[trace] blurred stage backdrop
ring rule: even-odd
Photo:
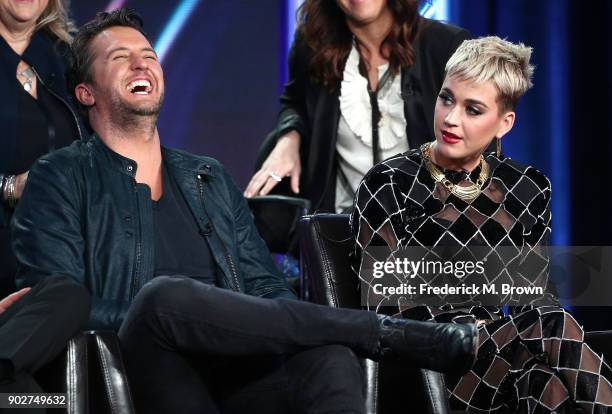
[[[421,12],[428,17],[446,21],[467,28],[475,37],[492,34],[535,47],[533,61],[537,66],[533,87],[519,105],[516,127],[503,140],[504,152],[519,161],[536,166],[550,177],[553,185],[553,243],[561,245],[612,245],[612,148],[612,1],[581,2],[568,0],[430,0],[422,3]],[[278,96],[286,76],[286,58],[295,27],[295,12],[301,0],[89,0],[72,2],[72,16],[81,24],[92,18],[95,12],[125,6],[132,7],[144,17],[145,26],[163,63],[166,81],[166,100],[159,124],[163,144],[215,157],[225,165],[242,189],[251,176],[257,150],[265,135],[273,128],[278,106]]]

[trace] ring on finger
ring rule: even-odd
[[[273,171],[269,173],[269,176],[274,180],[278,182],[280,182],[282,181],[282,177],[277,174]]]

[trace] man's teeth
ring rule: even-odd
[[[127,87],[130,92],[137,94],[146,94],[150,93],[152,89],[151,84],[148,80],[138,80],[131,82]],[[139,90],[135,91],[136,88],[139,88]],[[142,88],[146,88],[143,91]]]

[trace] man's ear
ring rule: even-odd
[[[515,119],[515,112],[511,111],[510,112],[506,112],[502,117],[500,121],[500,126],[496,135],[494,135],[498,138],[501,138],[512,129]]]
[[[90,86],[84,83],[79,83],[75,88],[75,95],[78,101],[83,105],[89,107],[93,106],[95,103],[95,99],[93,94],[90,88]]]

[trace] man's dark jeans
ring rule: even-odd
[[[193,413],[363,413],[365,408],[364,383],[359,363],[355,354],[370,355],[377,349],[379,330],[375,313],[344,309],[336,309],[288,299],[262,299],[210,286],[188,278],[161,276],[147,284],[137,295],[119,332],[136,406],[140,412]]]

